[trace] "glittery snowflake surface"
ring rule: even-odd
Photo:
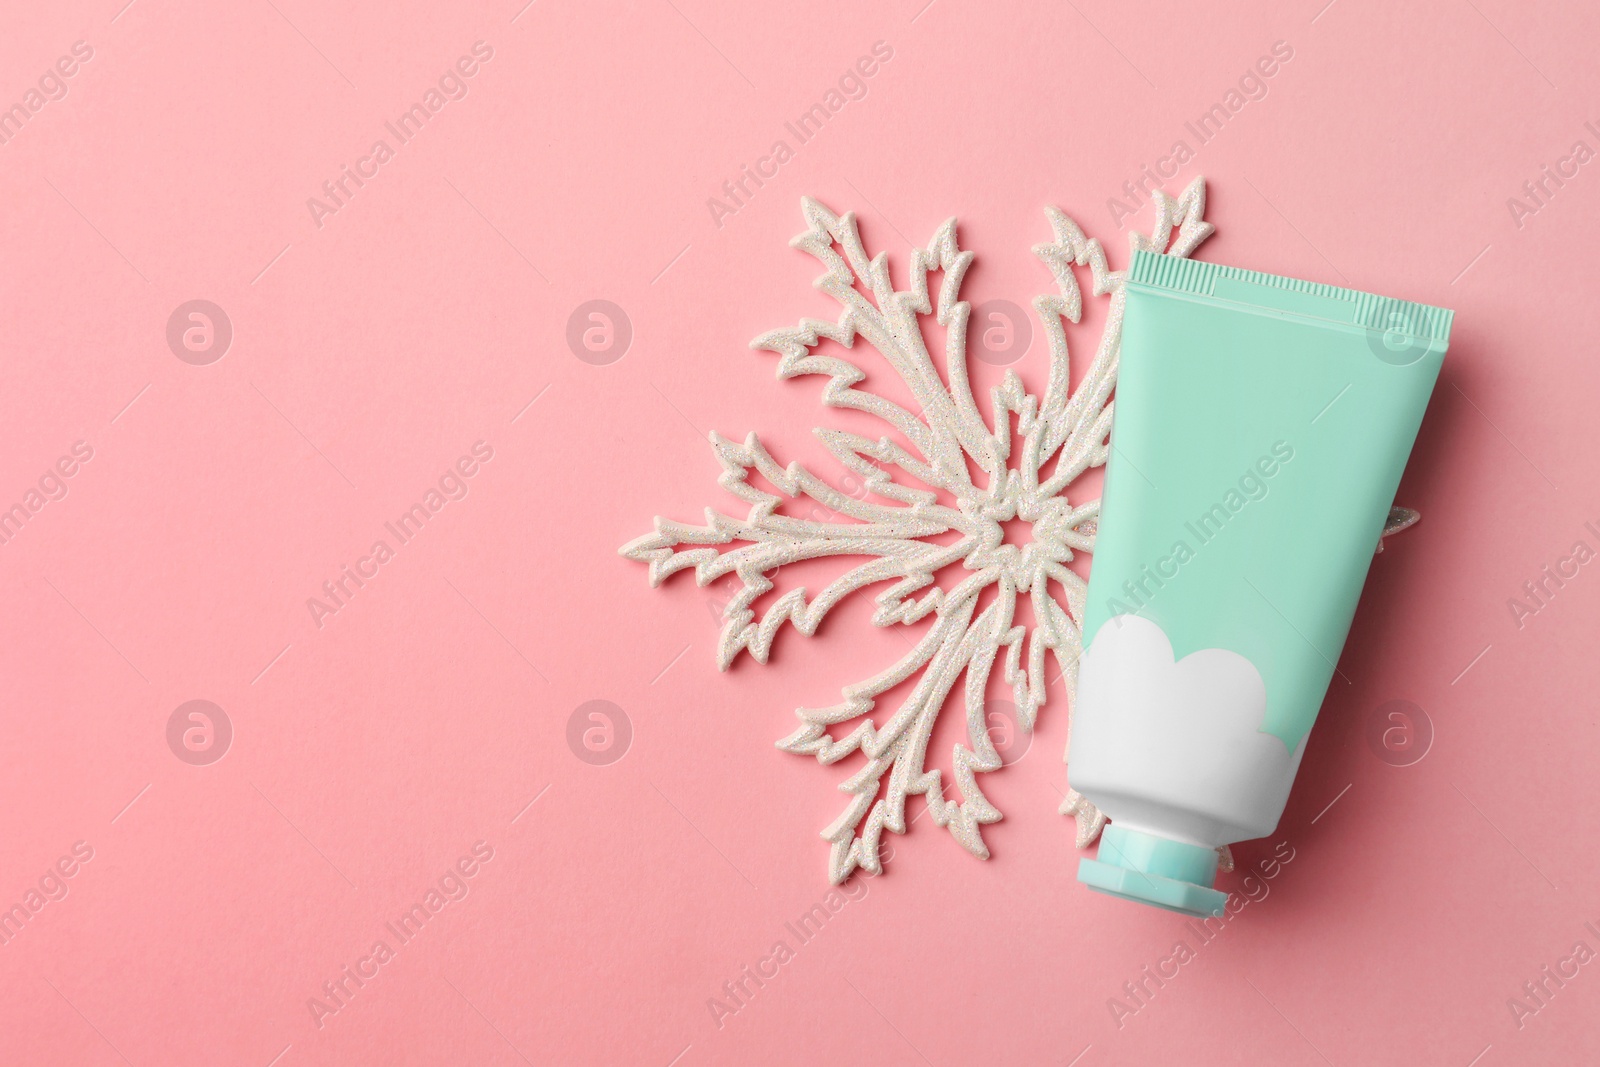
[[[982,828],[1003,816],[984,796],[977,777],[1003,765],[989,733],[984,693],[996,668],[1013,696],[1019,730],[1030,731],[1045,700],[1048,656],[1073,692],[1087,583],[1067,563],[1092,549],[1100,502],[1072,493],[1075,480],[1106,460],[1124,300],[1123,272],[1110,270],[1102,245],[1054,207],[1045,211],[1054,239],[1033,249],[1054,276],[1056,291],[1033,300],[1048,347],[1049,374],[1042,394],[1030,394],[1011,370],[990,394],[987,421],[970,386],[966,350],[970,307],[958,294],[974,253],[959,248],[955,218],[940,226],[926,248],[911,251],[908,289],[894,290],[885,254],[868,258],[851,211],[839,216],[809,197],[802,202],[807,229],[791,242],[825,268],[814,284],[843,308],[836,321],[809,319],[755,338],[751,347],[777,353],[779,379],[822,375],[824,404],[874,415],[891,431],[875,440],[839,429],[816,428],[817,438],[867,491],[858,500],[797,464],[779,465],[753,432],[741,443],[711,433],[722,486],[750,506],[743,518],[708,509],[703,527],[656,518],[654,531],[623,546],[622,555],[648,564],[652,586],[690,566],[701,586],[735,574],[742,586],[725,608],[717,662],[725,670],[743,650],[762,664],[784,623],[809,636],[840,600],[878,584],[873,625],[905,627],[933,618],[905,656],[873,677],[844,686],[838,704],[796,709],[801,726],[777,745],[829,764],[860,753],[840,788],[850,799],[822,835],[831,845],[828,874],[838,884],[857,867],[878,873],[882,832],[906,833],[906,798],[922,794],[934,821],[974,855],[988,858]],[[1196,178],[1176,200],[1156,192],[1157,219],[1150,234],[1130,233],[1130,247],[1186,257],[1209,235],[1203,178]],[[1076,387],[1070,387],[1067,323],[1079,323],[1084,304],[1077,269],[1085,268],[1092,295],[1110,301],[1099,342]],[[805,588],[791,589],[755,610],[780,566],[826,557],[847,558],[851,565],[812,597]],[[817,351],[826,339],[853,352],[861,340],[900,378],[914,403],[910,408],[860,387],[867,375],[852,360]],[[959,705],[967,736],[952,752],[953,799],[939,769],[927,768],[927,747],[940,714]],[[1096,838],[1105,818],[1086,800],[1070,790],[1061,811],[1076,817],[1080,847]],[[943,351],[937,366],[922,326],[930,314],[943,329]],[[784,505],[804,498],[818,505],[829,521],[785,514]],[[1007,544],[1004,525],[1017,519],[1032,527],[1025,545]],[[910,681],[898,705],[878,710],[880,695]],[[1020,596],[1031,603],[1031,628],[1015,618]],[[752,470],[777,494],[750,483]]]

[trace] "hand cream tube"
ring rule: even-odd
[[[1281,815],[1313,721],[1332,677],[1390,506],[1445,352],[1453,312],[1339,288],[1140,251],[1130,265],[1111,444],[1084,619],[1084,641],[1068,756],[1070,784],[1110,817],[1095,859],[1080,860],[1079,880],[1098,891],[1190,914],[1220,914],[1227,895],[1213,888],[1218,846],[1272,833]]]

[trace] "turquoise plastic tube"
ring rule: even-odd
[[[1096,858],[1080,861],[1079,880],[1095,890],[1195,915],[1220,913],[1227,896],[1213,887],[1217,846],[1270,834],[1279,820],[1315,718],[1335,670],[1367,572],[1446,350],[1452,311],[1350,290],[1140,251],[1130,265],[1111,446],[1090,580],[1068,763],[1070,784],[1111,817]]]

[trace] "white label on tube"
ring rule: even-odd
[[[1304,749],[1304,742],[1292,753],[1277,736],[1260,731],[1266,709],[1266,691],[1260,673],[1248,658],[1224,648],[1201,649],[1176,660],[1169,638],[1159,625],[1137,615],[1118,615],[1102,625],[1082,658],[1069,759],[1070,783],[1124,827],[1211,847],[1270,833],[1277,822]]]

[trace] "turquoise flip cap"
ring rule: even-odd
[[[1219,858],[1214,848],[1186,843],[1110,824],[1101,835],[1097,859],[1081,859],[1077,879],[1094,891],[1186,914],[1200,916],[1222,915],[1229,894],[1212,888]]]

